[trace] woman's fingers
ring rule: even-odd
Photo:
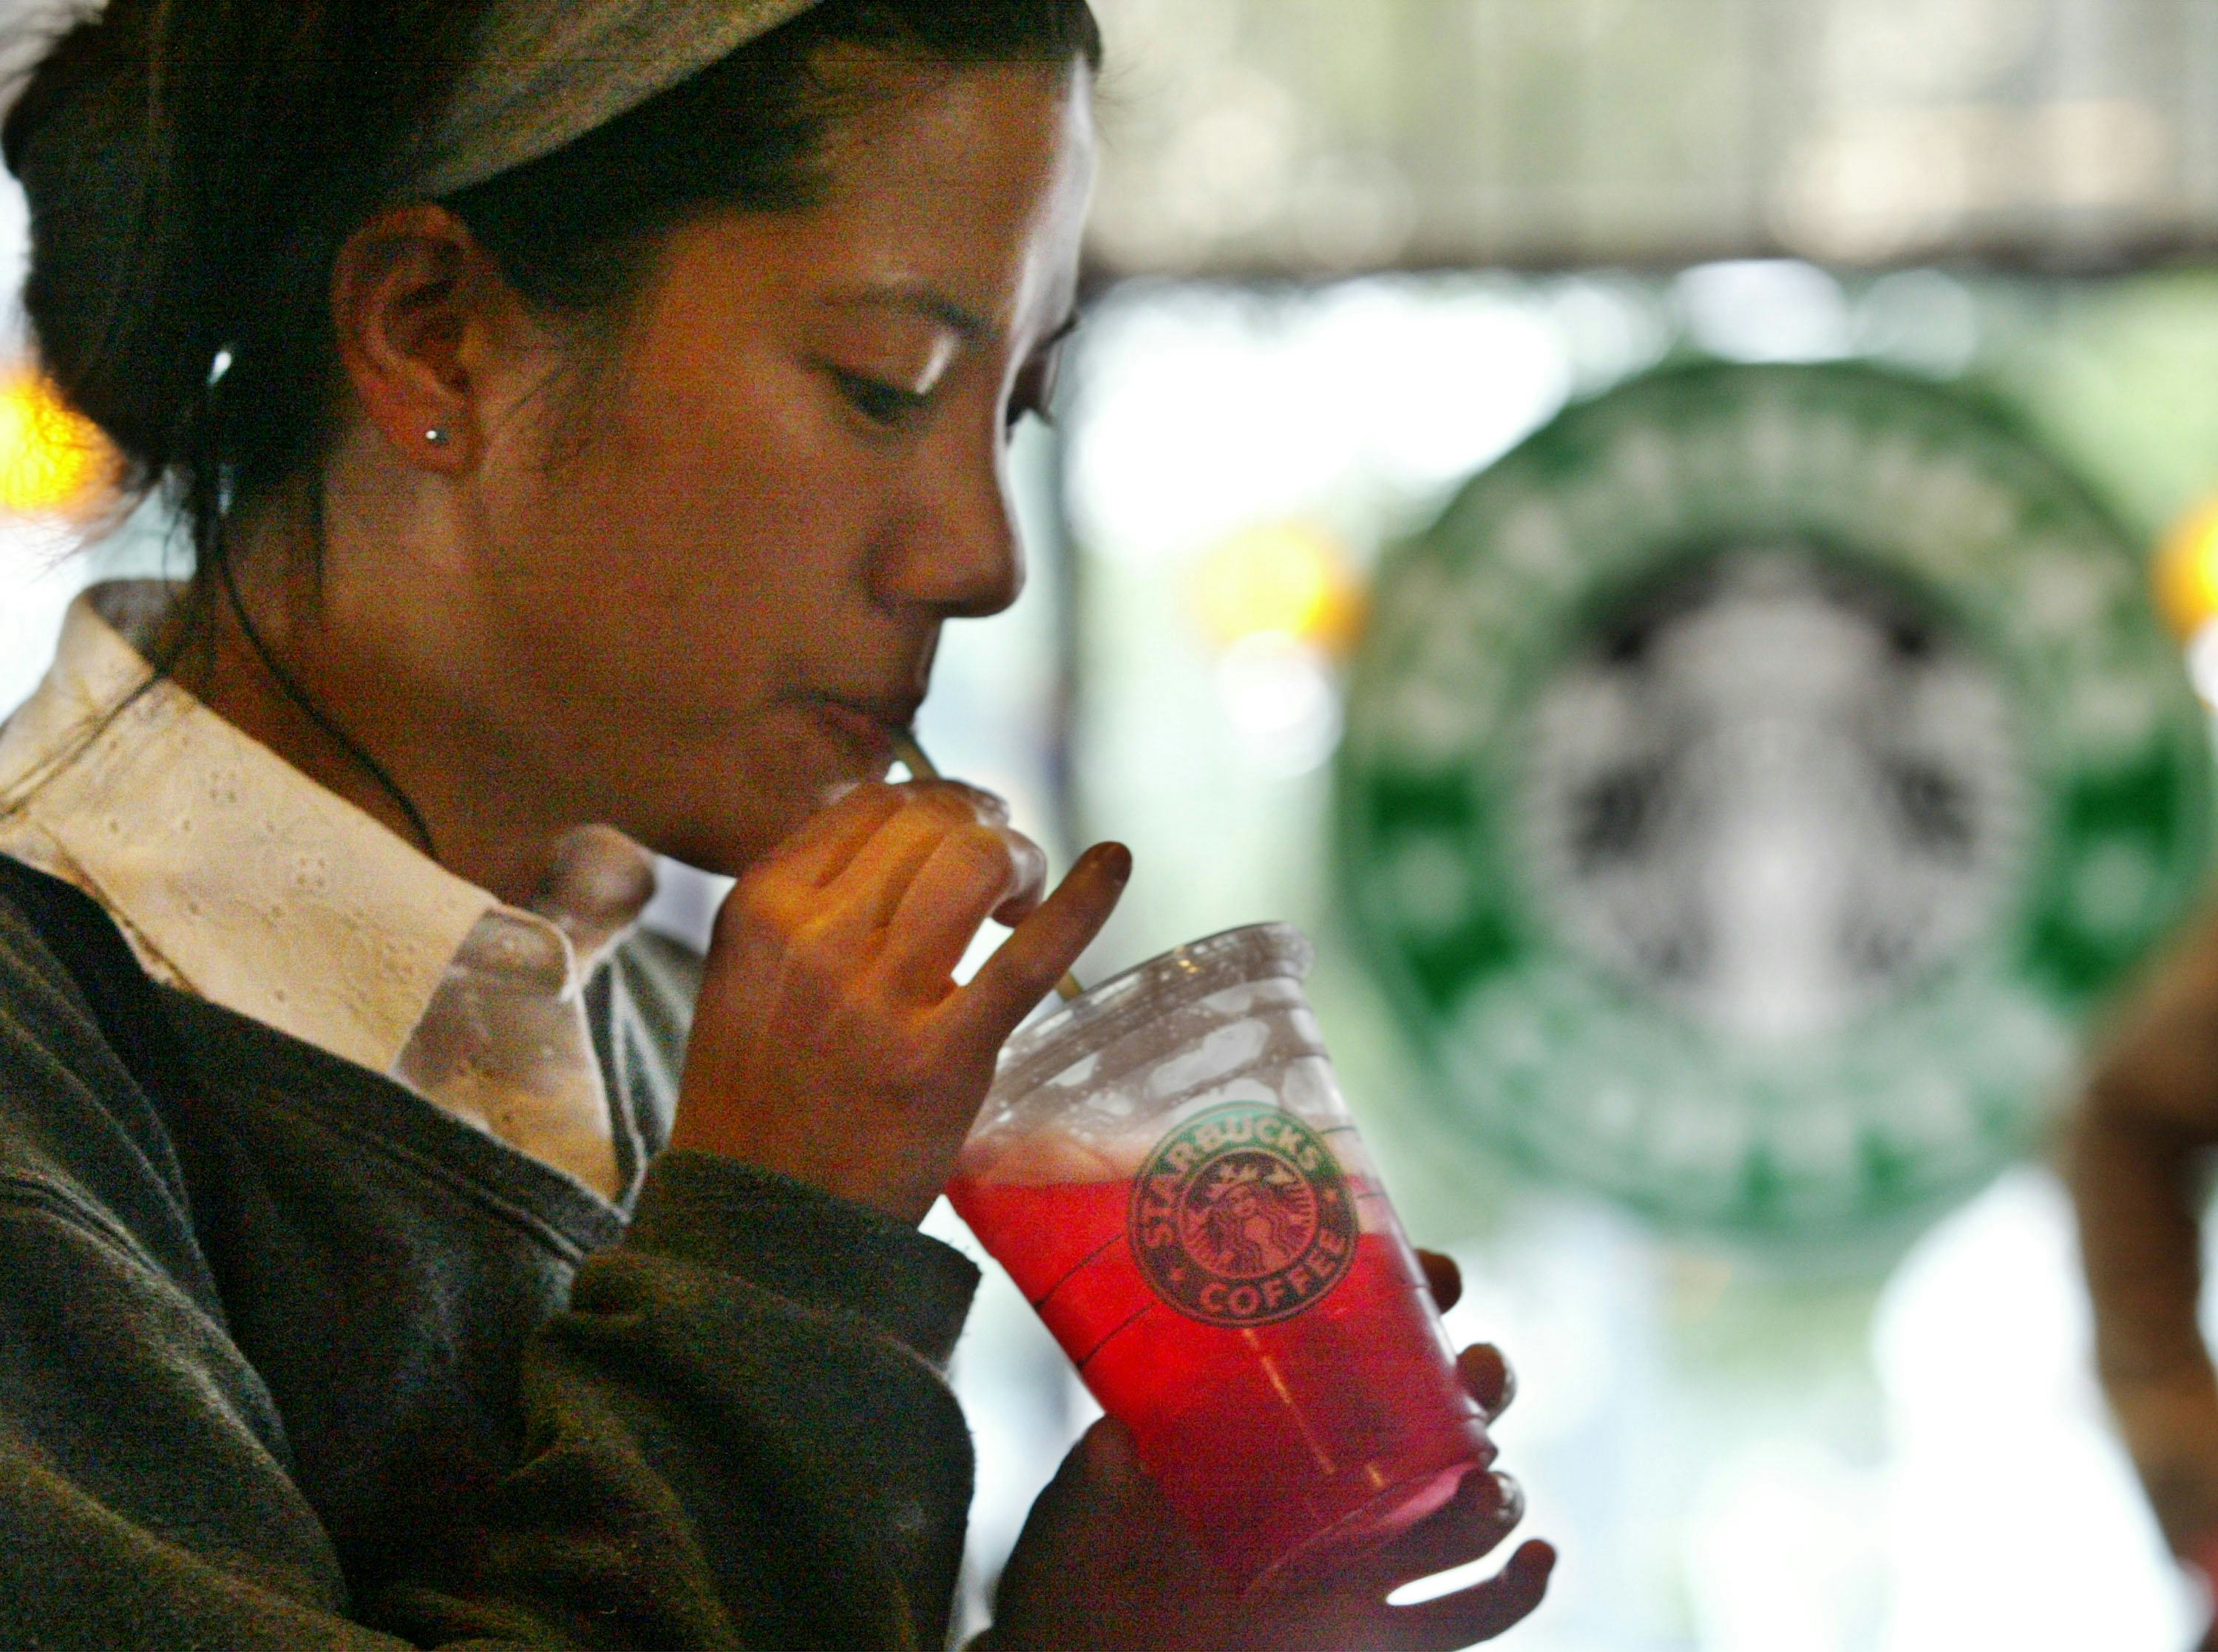
[[[981,826],[997,831],[1007,831],[1007,808],[997,797],[953,781],[914,782],[896,789],[901,804],[854,852],[843,868],[825,886],[824,919],[839,931],[860,935],[883,928],[891,921],[913,880],[948,834]]]
[[[856,853],[903,805],[901,789],[881,783],[858,785],[833,803],[815,814],[787,837],[776,853],[776,862],[788,875],[808,885],[821,887],[842,871]]]
[[[1467,1476],[1452,1501],[1377,1552],[1368,1563],[1382,1592],[1479,1560],[1499,1546],[1523,1517],[1525,1500],[1521,1485],[1510,1476],[1478,1471]]]
[[[1464,1349],[1458,1358],[1458,1371],[1490,1424],[1507,1409],[1516,1395],[1515,1375],[1499,1349],[1490,1344],[1478,1344]]]
[[[1096,845],[1085,854],[1054,892],[1014,929],[957,998],[956,1012],[962,1024],[958,1035],[996,1049],[1070,968],[1107,919],[1129,879],[1132,862],[1129,850],[1114,843]]]
[[[1438,1309],[1445,1314],[1460,1300],[1463,1289],[1459,1266],[1453,1259],[1442,1253],[1418,1247],[1416,1253],[1427,1285]]]
[[[1528,1616],[1542,1602],[1556,1558],[1555,1550],[1546,1542],[1532,1541],[1521,1547],[1496,1576],[1466,1589],[1417,1606],[1385,1609],[1385,1630],[1366,1643],[1398,1652],[1447,1652],[1498,1637]]]
[[[888,927],[879,962],[888,979],[904,992],[927,998],[945,993],[951,974],[988,916],[1018,903],[1028,912],[1037,907],[1047,871],[1046,856],[1030,839],[1007,829],[972,825],[944,836],[908,884]]]
[[[1091,857],[1054,900],[1033,913],[988,974],[974,1010],[966,993],[950,997],[950,972],[988,912],[1032,903],[1045,871],[1039,851],[1009,828],[1000,801],[951,782],[857,789],[742,876],[720,913],[685,1065],[674,1141],[755,1163],[909,1222],[920,1220],[948,1178],[965,1130],[987,1092],[1001,1041],[1105,919],[1123,882],[1124,851]]]

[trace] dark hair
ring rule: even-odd
[[[295,478],[327,449],[336,360],[328,295],[333,263],[349,235],[391,197],[408,143],[438,112],[486,5],[484,0],[116,0],[64,34],[31,76],[0,132],[7,163],[31,204],[31,263],[24,303],[46,368],[63,395],[115,442],[134,488],[169,484],[206,554],[224,503],[253,503]],[[820,72],[827,49],[845,45],[952,63],[1100,59],[1100,40],[1086,0],[826,0],[686,83],[551,155],[449,201],[529,302],[577,315],[610,310],[637,289],[665,233],[705,210],[791,210],[815,199],[822,144],[847,94]]]
[[[334,436],[338,362],[329,294],[335,260],[349,237],[394,195],[411,143],[441,111],[490,0],[113,0],[65,30],[30,76],[0,130],[0,148],[31,206],[31,260],[24,304],[46,371],[63,396],[103,431],[121,455],[127,497],[164,488],[189,528],[198,566],[189,601],[205,604],[211,579],[230,585],[225,518],[271,498],[319,464]],[[952,63],[1100,61],[1101,42],[1087,0],[823,0],[687,82],[552,154],[448,200],[529,303],[578,322],[609,321],[643,285],[667,232],[709,210],[796,210],[817,198],[825,142],[857,89],[825,70],[835,46]],[[399,798],[366,753],[324,723]]]

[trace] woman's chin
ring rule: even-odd
[[[697,814],[654,845],[659,852],[708,872],[736,878],[755,865],[818,812],[854,788],[855,781],[839,778],[805,790],[790,791],[771,808],[759,795],[742,815],[726,813]]]
[[[774,741],[759,743],[744,761],[700,764],[670,778],[678,782],[661,810],[664,829],[638,835],[659,852],[702,869],[729,876],[740,875],[812,817],[862,784],[884,779],[894,764],[885,749],[870,750],[864,743],[830,738],[821,725],[780,729]]]

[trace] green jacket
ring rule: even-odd
[[[96,906],[9,860],[0,865],[0,1649],[237,1652],[315,1648],[932,1649],[944,1643],[973,1474],[967,1431],[941,1374],[976,1278],[958,1254],[865,1209],[712,1155],[672,1152],[654,1159],[629,1215],[374,1073],[145,977]]]

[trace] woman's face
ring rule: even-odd
[[[607,821],[663,853],[736,872],[842,786],[885,771],[888,731],[907,727],[926,692],[943,622],[1007,608],[1023,581],[1005,470],[1009,426],[1037,402],[1074,303],[1081,225],[1094,162],[1087,73],[1044,65],[931,67],[876,60],[858,69],[876,92],[834,132],[824,203],[798,213],[718,215],[678,232],[610,369],[565,378],[563,349],[549,334],[517,346],[546,359],[490,384],[473,417],[479,451],[449,506],[455,547],[381,628],[386,660],[495,786],[539,788],[548,818]]]

